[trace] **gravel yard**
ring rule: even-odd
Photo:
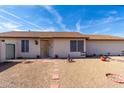
[[[97,88],[118,87],[124,87],[124,84],[119,84],[107,79],[105,75],[107,73],[116,73],[121,75],[124,76],[124,63],[120,62],[103,62],[98,59],[77,59],[76,62],[72,63],[62,63],[60,64],[61,78],[60,77],[61,85],[65,86],[63,87],[72,88],[78,88],[82,87],[89,88]]]
[[[114,73],[119,74],[122,76],[124,76],[124,62],[118,62],[114,61],[108,62],[103,62],[96,58],[87,58],[85,59],[74,59],[75,62],[72,62],[70,63],[63,59],[52,59],[36,61],[35,62],[35,59],[33,63],[24,64],[26,63],[14,63],[16,62],[10,63],[4,63],[6,64],[1,63],[0,66],[0,87],[4,87],[21,88],[49,88],[51,84],[54,84],[54,82],[60,85],[60,87],[69,88],[90,88],[88,87],[92,88],[97,87],[95,88],[114,87],[124,87],[124,84],[122,84],[116,83],[106,78],[105,74],[108,73]],[[52,80],[52,76],[53,70],[58,71],[59,76],[59,80]],[[59,64],[54,64],[56,62]],[[123,57],[120,59],[124,59]],[[53,69],[56,68],[58,69]]]
[[[36,62],[27,64],[21,63],[19,63],[15,65],[14,65],[7,69],[1,72],[0,73],[0,87],[12,87],[16,88],[14,87],[29,88],[33,88],[31,87],[36,88],[41,87],[45,88],[43,87],[49,87],[50,83],[50,72],[52,65],[51,63],[45,63]],[[7,68],[5,67],[14,63],[9,63],[5,65],[0,68]]]

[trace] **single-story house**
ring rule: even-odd
[[[0,61],[2,62],[10,59],[25,58],[52,58],[56,57],[63,58],[67,58],[69,54],[72,57],[83,57],[97,55],[123,55],[124,49],[124,38],[114,36],[106,35],[91,35],[83,34],[76,32],[35,32],[31,31],[27,32],[21,31],[11,31],[13,32],[8,32],[0,33]]]

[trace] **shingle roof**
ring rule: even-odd
[[[88,37],[77,32],[26,32],[22,31],[24,32],[20,31],[14,31],[10,32],[0,33],[0,37],[29,37],[34,38],[32,37],[36,38],[34,37],[39,38],[86,38]]]
[[[89,38],[89,40],[124,40],[124,38],[116,36],[106,35],[87,35]]]
[[[0,33],[0,38],[12,37],[13,38],[23,38],[27,37],[32,38],[87,38],[89,40],[124,40],[124,38],[115,36],[105,35],[96,35],[86,34],[82,34],[78,32],[36,32],[30,31],[32,32],[20,31],[11,31],[13,32],[8,32]]]

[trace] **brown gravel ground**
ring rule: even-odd
[[[39,62],[36,62],[27,64],[21,63],[19,63],[15,65],[11,66],[9,66],[11,67],[1,72],[0,73],[0,87],[10,87],[17,88],[15,87],[22,88],[36,88],[43,87],[41,88],[48,87],[49,87],[50,83],[50,73],[52,65],[51,63],[43,63]],[[7,68],[5,67],[11,65],[14,63],[8,63],[8,64],[1,67],[2,68]]]
[[[124,87],[124,84],[119,84],[107,79],[105,75],[107,73],[111,73],[109,72],[119,74],[122,76],[124,76],[124,63],[122,62],[103,62],[98,59],[91,59],[87,58],[89,59],[77,59],[76,62],[68,63],[67,62],[63,63],[61,61],[60,67],[59,65],[61,73],[59,74],[61,75],[60,80],[61,85],[63,85],[63,87],[70,88],[84,88],[82,87],[87,88],[106,88],[113,87],[111,88],[118,87]]]
[[[75,62],[70,63],[63,59],[52,60],[48,60],[49,62],[47,63],[40,61],[35,61],[32,63],[27,64],[21,63],[8,63],[4,65],[1,64],[0,67],[0,87],[10,87],[29,88],[27,87],[34,88],[40,88],[49,87],[52,82],[53,82],[51,79],[51,75],[53,71],[54,66],[53,62],[58,62],[58,66],[59,70],[60,80],[56,82],[59,83],[61,87],[70,88],[97,88],[120,87],[124,87],[124,84],[119,84],[112,81],[106,78],[105,75],[107,73],[114,73],[119,74],[122,76],[124,76],[124,62],[117,62],[113,61],[109,62],[103,62],[96,58],[87,58],[85,59],[74,59]],[[123,58],[124,60],[124,57]]]

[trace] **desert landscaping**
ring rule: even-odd
[[[122,82],[121,84],[116,82],[114,82],[106,77],[106,73],[113,73],[118,74],[122,76],[124,76],[124,61],[118,61],[114,60],[106,62],[101,61],[99,58],[85,58],[83,59],[73,59],[73,62],[67,62],[67,59],[38,59],[40,60],[35,59],[32,61],[33,60],[29,60],[32,62],[27,62],[27,63],[23,61],[21,62],[16,61],[5,63],[1,63],[0,66],[0,87],[3,88],[48,88],[52,87],[69,88],[104,88],[113,87],[111,88],[118,87],[124,87],[124,85]],[[111,57],[114,59],[124,59],[124,57]]]

